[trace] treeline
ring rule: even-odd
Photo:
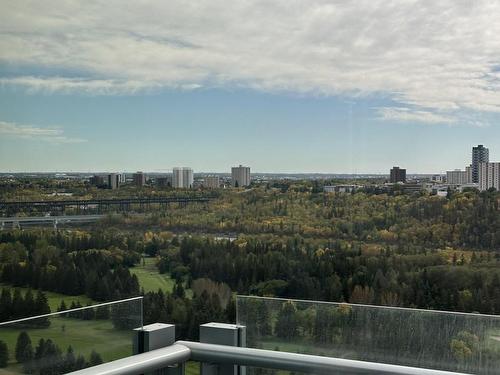
[[[137,227],[153,226],[163,230],[186,231],[208,233],[222,233],[269,234],[327,239],[331,238],[393,245],[397,244],[435,249],[446,247],[496,250],[500,249],[500,216],[499,211],[500,191],[470,191],[450,193],[448,199],[423,193],[410,195],[395,192],[382,194],[360,191],[353,194],[327,194],[304,189],[303,183],[281,182],[289,185],[289,189],[259,187],[247,192],[234,193],[228,192],[210,204],[209,210],[194,206],[182,211],[165,211],[152,218],[129,218],[126,222]]]
[[[123,251],[114,249],[108,250],[87,249],[69,253],[64,249],[49,244],[50,235],[43,234],[37,237],[36,233],[30,233],[28,237],[23,231],[10,234],[12,242],[0,244],[1,248],[0,281],[17,286],[25,286],[37,289],[52,291],[68,295],[76,295],[85,294],[98,301],[107,301],[140,294],[138,279],[129,272],[127,257],[122,256]],[[32,239],[35,244],[33,248],[25,246],[27,237]],[[57,238],[57,234],[53,234],[52,238]],[[138,253],[133,256],[138,258]]]
[[[21,365],[24,373],[44,375],[55,375],[62,374],[101,364],[103,362],[101,357],[97,352],[92,351],[87,362],[82,354],[76,355],[70,345],[63,354],[59,346],[50,339],[40,339],[37,345],[34,348],[31,339],[24,330],[18,336],[14,354],[17,363]],[[9,352],[7,345],[0,340],[0,367],[7,367],[8,364]]]
[[[19,289],[14,289],[13,294],[11,289],[7,288],[2,288],[0,295],[0,322],[2,322],[33,316],[48,314],[51,312],[46,296],[42,291],[38,290],[35,297],[30,289],[23,295]],[[31,326],[42,327],[47,327],[50,325],[50,321],[46,318],[40,318],[35,320],[26,322]]]
[[[199,237],[184,237],[178,249],[167,250],[159,263],[161,267],[175,275],[184,275],[188,279],[206,278],[228,284],[233,290],[243,294],[251,294],[322,300],[463,311],[478,311],[484,313],[500,313],[500,271],[498,260],[489,254],[455,257],[451,261],[443,252],[431,251],[405,255],[405,248],[388,248],[377,251],[362,250],[362,245],[339,241],[331,241],[329,248],[317,249],[298,237],[289,239],[244,237],[236,241],[216,240]]]
[[[132,266],[139,261],[139,254],[143,250],[142,241],[143,238],[141,233],[128,232],[124,233],[121,231],[113,229],[104,229],[97,227],[90,231],[82,231],[78,230],[66,231],[35,230],[25,231],[5,231],[0,233],[0,245],[18,243],[24,246],[20,252],[18,249],[18,256],[24,251],[30,254],[41,248],[51,247],[62,250],[67,253],[83,250],[94,249],[109,251],[111,257],[119,257],[125,266]],[[10,247],[0,247],[0,253],[7,253],[1,257],[6,257],[13,252]]]

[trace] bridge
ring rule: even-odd
[[[95,211],[98,213],[114,208],[120,211],[129,211],[135,208],[141,210],[155,206],[167,208],[174,204],[180,207],[185,207],[189,204],[196,203],[207,203],[210,198],[202,197],[149,197],[145,198],[126,198],[104,199],[71,200],[27,201],[4,201],[0,202],[0,212],[9,215],[20,212],[36,212],[40,213],[55,212],[62,213],[68,208],[74,209],[77,213]]]
[[[59,225],[63,224],[78,223],[87,223],[97,221],[106,216],[104,215],[66,215],[62,216],[39,216],[17,217],[0,217],[0,230],[9,228],[19,229],[24,226],[41,225],[52,225],[55,229]]]

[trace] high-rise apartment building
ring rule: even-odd
[[[472,169],[472,165],[470,165],[466,167],[465,170],[467,178],[467,182],[468,184],[473,183]]]
[[[250,172],[250,167],[247,167],[240,165],[237,167],[232,167],[232,173],[231,171],[232,179],[232,186],[235,187],[244,187],[249,186],[251,181]]]
[[[484,162],[479,164],[478,174],[479,186],[479,190],[484,191],[490,188],[494,188],[498,191],[500,191],[500,162]]]
[[[203,186],[206,188],[213,189],[219,188],[220,186],[220,180],[218,176],[207,176],[209,177],[205,177],[204,180]]]
[[[477,146],[472,148],[472,182],[474,183],[478,183],[479,181],[479,164],[481,163],[485,163],[489,162],[489,149],[483,146],[484,145],[479,145]]]
[[[188,189],[193,187],[193,180],[194,182],[193,173],[193,169],[186,167],[175,167],[173,169],[172,186],[175,188],[186,188]]]
[[[109,173],[107,177],[107,183],[109,188],[113,190],[118,188],[120,184],[120,175],[115,173]]]
[[[135,186],[141,187],[145,185],[146,181],[146,176],[143,172],[139,171],[133,174],[133,182]]]
[[[406,182],[406,169],[398,168],[400,167],[394,166],[390,171],[390,181],[391,183]]]

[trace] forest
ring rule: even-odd
[[[369,185],[355,193],[323,193],[319,183],[308,181],[282,181],[253,187],[212,193],[210,204],[128,213],[111,212],[99,223],[77,227],[16,229],[0,231],[0,283],[5,287],[0,298],[11,301],[24,297],[7,294],[8,288],[25,287],[33,290],[55,292],[70,296],[85,295],[95,301],[107,301],[139,295],[144,295],[144,323],[161,322],[176,323],[179,338],[198,339],[198,325],[209,321],[234,322],[236,313],[234,294],[456,311],[500,314],[500,193],[494,191],[480,192],[473,190],[449,193],[445,198],[424,193],[406,194],[400,191],[383,192]],[[144,291],[141,281],[131,270],[143,263],[145,257],[154,260],[157,273],[173,280],[173,290]],[[4,188],[3,199],[35,198],[60,187],[23,184],[22,188]],[[31,315],[36,311],[47,311],[37,294],[32,303],[17,303],[16,308],[0,312],[3,320]],[[77,186],[70,188],[83,197],[106,195],[90,187]],[[174,193],[147,187],[134,194],[142,196],[167,195]],[[114,320],[115,327],[128,330],[128,324]],[[279,325],[270,332],[280,336]]]

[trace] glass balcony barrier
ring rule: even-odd
[[[246,340],[247,347],[286,352],[291,352],[344,359],[474,374],[500,374],[500,316],[379,306],[321,302],[244,296],[237,296],[237,323],[247,327]],[[267,370],[248,368],[248,374],[275,374]]]
[[[133,355],[133,329],[142,327],[142,297],[136,297],[127,299],[79,308],[33,317],[14,320],[0,323],[0,339],[8,353],[7,367],[0,368],[0,374],[62,374],[97,365]]]

